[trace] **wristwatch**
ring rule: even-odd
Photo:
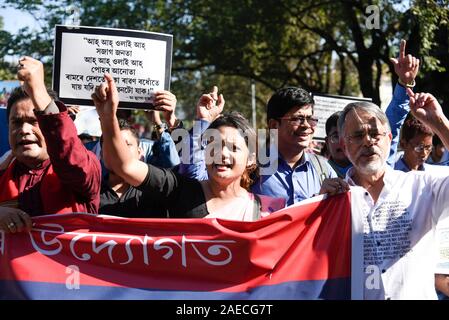
[[[408,88],[412,88],[415,87],[416,83],[416,81],[414,80],[410,83],[406,83],[402,82],[402,81],[399,77],[398,82],[401,86]]]
[[[153,127],[154,130],[158,132],[161,130],[165,130],[164,131],[168,128],[167,127],[165,123],[161,123],[159,126],[159,124],[155,124]]]

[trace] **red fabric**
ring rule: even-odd
[[[350,284],[342,288],[328,280],[351,279],[351,213],[350,194],[346,193],[321,201],[316,201],[283,209],[255,222],[247,222],[213,219],[129,219],[81,214],[55,215],[33,218],[35,224],[31,233],[7,234],[4,239],[4,252],[0,254],[0,284],[54,284],[44,298],[42,291],[35,290],[26,294],[29,299],[49,298],[58,300],[71,292],[65,286],[67,279],[67,266],[78,266],[82,290],[78,290],[76,298],[87,298],[85,290],[97,286],[104,287],[89,298],[123,299],[126,289],[115,295],[113,288],[140,288],[141,292],[155,290],[174,298],[185,297],[187,292],[209,292],[246,293],[246,298],[270,299],[324,298],[345,298],[336,294],[346,290],[345,297],[349,297]],[[0,298],[3,289],[6,296],[12,291],[0,286]],[[126,298],[136,298],[135,291],[131,291]],[[258,296],[258,288],[266,291],[266,295]],[[275,290],[275,285],[282,285],[281,290]]]
[[[76,203],[75,197],[68,189],[63,186],[54,171],[51,165],[46,170],[43,176],[40,189],[40,194],[42,201],[44,212],[48,214],[79,212],[83,210],[83,207]],[[8,168],[0,178],[0,185],[5,187],[0,190],[0,203],[19,199],[19,189],[17,180],[13,178],[14,169],[16,165],[16,161],[14,161]]]

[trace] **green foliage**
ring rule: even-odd
[[[378,84],[382,73],[377,66],[387,65],[394,81],[395,77],[389,58],[397,55],[399,41],[403,38],[408,39],[408,51],[422,59],[424,72],[434,77],[444,73],[447,68],[446,60],[449,54],[443,42],[435,40],[436,35],[447,29],[449,18],[449,5],[447,0],[417,0],[406,2],[399,0],[380,1],[314,0],[146,0],[128,1],[122,0],[106,1],[84,0],[79,2],[69,1],[6,0],[5,5],[29,12],[42,22],[42,32],[36,33],[24,28],[17,35],[1,34],[0,56],[28,54],[48,62],[47,71],[51,70],[53,30],[54,25],[67,23],[72,12],[66,8],[76,8],[79,12],[81,25],[123,28],[169,33],[174,35],[174,47],[172,91],[177,95],[180,114],[189,119],[193,118],[196,102],[202,93],[208,92],[214,84],[225,94],[227,110],[238,110],[250,117],[250,79],[256,80],[258,123],[264,125],[264,105],[273,90],[283,86],[301,86],[310,91],[335,94],[354,95],[362,94],[373,98],[376,103],[380,101]],[[365,22],[369,15],[365,10],[371,4],[378,5],[380,12],[380,29],[367,29]],[[440,81],[434,89],[438,92],[442,91]]]

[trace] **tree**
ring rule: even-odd
[[[293,0],[150,0],[102,2],[84,0],[76,7],[81,25],[125,28],[170,33],[174,35],[173,88],[186,115],[191,115],[197,98],[215,84],[225,93],[228,107],[247,112],[250,105],[248,95],[250,79],[255,79],[257,86],[259,116],[264,115],[264,105],[271,93],[277,88],[289,85],[302,87],[314,92],[354,95],[361,93],[379,103],[379,87],[383,66],[387,65],[394,84],[396,80],[389,58],[397,55],[400,38],[409,39],[409,52],[419,57],[424,57],[421,76],[434,84],[433,92],[444,92],[443,82],[437,82],[446,68],[447,47],[444,41],[435,41],[436,37],[445,37],[449,15],[448,0],[412,0],[404,5],[403,1]],[[27,29],[12,37],[7,48],[21,54],[32,52],[36,57],[50,60],[52,49],[52,25],[64,23],[73,11],[64,9],[73,5],[70,0],[61,0],[58,4],[28,0],[6,0],[7,4],[29,12],[48,22],[40,34],[33,34]],[[365,9],[374,4],[379,10],[379,25],[372,29],[367,21],[373,18],[373,13]],[[0,53],[5,54],[7,50],[0,48]]]
[[[0,80],[10,80],[15,79],[15,75],[13,72],[13,68],[12,64],[6,61],[1,56],[0,61]],[[11,39],[11,35],[7,32],[3,30],[4,25],[3,22],[3,17],[0,16],[0,47],[6,47],[6,45],[10,40]]]

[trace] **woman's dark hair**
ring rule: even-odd
[[[249,150],[249,156],[256,154],[257,144],[257,138],[256,133],[254,129],[249,123],[247,119],[240,113],[235,111],[230,112],[222,114],[213,121],[207,129],[217,129],[221,127],[232,127],[238,130],[241,135],[244,139],[247,146]],[[242,175],[242,178],[240,183],[241,187],[242,187],[249,191],[251,186],[254,182],[259,176],[259,169],[256,161],[251,165],[246,167],[246,169]]]

